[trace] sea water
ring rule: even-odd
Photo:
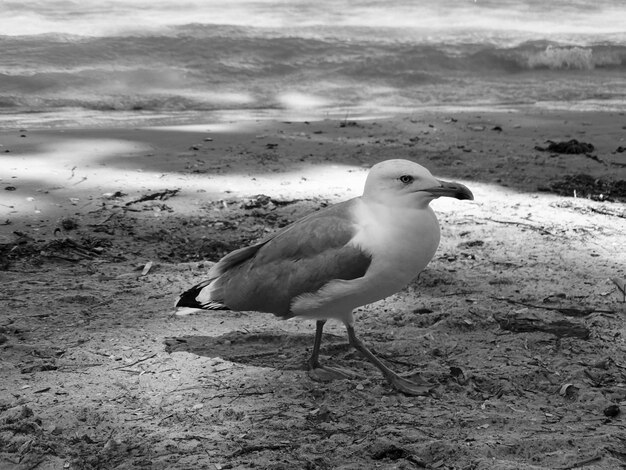
[[[0,1],[0,126],[127,125],[141,123],[194,121],[209,116],[307,116],[311,117],[377,115],[440,107],[490,107],[525,106],[626,111],[626,0],[183,0],[15,0]]]

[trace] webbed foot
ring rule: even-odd
[[[422,378],[419,374],[412,374],[411,379],[409,379],[396,374],[386,376],[389,383],[397,390],[408,395],[421,396],[432,396],[436,387]]]
[[[318,365],[309,369],[308,374],[311,379],[315,381],[324,382],[329,382],[335,380],[341,380],[359,378],[359,375],[354,372],[342,368],[325,366]]]

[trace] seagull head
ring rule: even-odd
[[[425,207],[434,199],[440,197],[451,197],[462,200],[466,199],[470,200],[474,199],[472,192],[463,184],[436,179],[426,168],[414,162],[401,159],[393,159],[378,163],[371,168],[366,180],[363,197],[367,199],[397,205],[403,205],[415,207]]]

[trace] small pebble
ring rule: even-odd
[[[609,406],[604,409],[604,415],[610,418],[611,418],[615,417],[619,415],[621,410],[619,406],[614,404]]]

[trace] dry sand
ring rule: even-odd
[[[446,110],[370,120],[212,123],[177,128],[12,130],[0,133],[0,469],[216,468],[317,469],[409,468],[464,469],[625,468],[626,436],[623,414],[610,415],[626,405],[626,311],[623,295],[611,280],[626,278],[626,115],[617,113],[577,113],[522,109],[495,111]],[[426,166],[437,176],[467,183],[476,201],[437,200],[433,204],[442,225],[442,246],[425,272],[404,291],[357,311],[357,332],[398,371],[420,370],[439,388],[435,397],[406,397],[392,390],[368,364],[346,346],[342,325],[328,327],[323,353],[327,359],[371,376],[323,384],[311,381],[304,370],[314,328],[310,321],[278,321],[267,314],[225,312],[181,318],[171,316],[177,293],[201,279],[211,261],[322,206],[359,195],[368,167],[386,158],[408,158]],[[560,154],[535,148],[570,139],[592,143],[596,148],[587,154]]]

